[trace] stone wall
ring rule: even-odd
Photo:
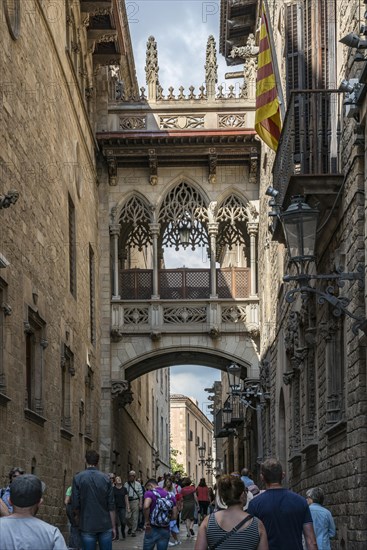
[[[286,484],[303,496],[309,487],[321,486],[325,493],[325,503],[335,518],[337,534],[331,548],[361,549],[365,547],[367,534],[365,526],[360,518],[366,516],[367,475],[366,452],[366,376],[365,337],[361,331],[356,336],[351,330],[352,322],[348,316],[342,316],[340,321],[332,315],[332,308],[326,304],[319,304],[311,298],[305,303],[298,299],[292,305],[284,302],[284,294],[290,287],[281,280],[283,274],[291,272],[289,266],[283,264],[283,245],[271,241],[272,236],[266,214],[270,209],[267,204],[268,198],[261,198],[260,229],[260,240],[268,245],[260,249],[260,274],[264,269],[264,278],[260,286],[262,310],[262,358],[269,359],[271,369],[270,432],[265,443],[271,454],[281,458],[286,474]],[[358,121],[351,118],[343,120],[341,155],[344,178],[339,199],[323,232],[317,236],[317,273],[330,273],[340,265],[348,272],[355,272],[358,265],[365,263],[365,148],[358,137]],[[358,2],[340,2],[338,9],[338,39],[358,27]],[[339,291],[339,295],[350,298],[348,310],[358,316],[364,316],[365,291],[360,289],[357,282],[347,282]],[[354,78],[360,69],[352,64],[348,48],[338,45],[338,75],[342,78]],[[330,395],[333,382],[337,375],[342,368],[340,392],[342,404],[338,420],[331,421]],[[265,163],[263,150],[262,194],[272,182],[271,173],[272,164]],[[315,428],[311,438],[307,441],[307,421],[311,418]],[[332,362],[329,357],[334,340],[339,348]],[[282,183],[274,181],[274,185],[277,189]],[[316,408],[310,417],[310,406]],[[277,12],[272,19],[277,21]]]
[[[1,238],[0,251],[9,262],[9,266],[0,271],[3,301],[11,308],[11,314],[4,317],[4,349],[0,350],[5,384],[0,405],[0,435],[2,443],[0,466],[1,485],[5,485],[10,467],[19,466],[38,475],[46,482],[47,490],[39,516],[57,525],[65,525],[64,494],[75,472],[84,468],[84,450],[96,445],[99,438],[99,402],[100,398],[99,367],[100,301],[97,283],[94,290],[95,334],[91,340],[89,250],[93,250],[96,282],[99,276],[98,198],[94,154],[94,140],[85,99],[67,48],[65,2],[53,3],[57,10],[52,14],[46,2],[21,2],[20,36],[14,41],[8,32],[1,4],[0,31],[0,122],[2,130],[0,140],[0,194],[13,188],[19,192],[19,201],[9,209],[0,211]],[[42,414],[25,414],[26,386],[26,322],[32,312],[43,321],[43,407]],[[68,372],[71,391],[71,423],[67,430],[61,431],[62,398],[61,381],[63,345],[68,347],[73,356],[73,372]],[[68,206],[69,196],[75,206],[75,262],[76,284],[74,296],[69,289],[69,233]]]

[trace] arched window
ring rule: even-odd
[[[174,247],[176,251],[181,247],[190,246],[192,250],[199,246],[208,246],[208,240],[207,229],[205,223],[207,218],[205,201],[199,192],[194,188],[185,182],[181,182],[167,194],[161,206],[158,220],[161,225],[161,246]],[[186,244],[182,243],[180,231],[185,224],[189,230],[188,239]]]

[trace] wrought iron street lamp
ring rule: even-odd
[[[232,363],[227,367],[227,371],[229,387],[231,391],[232,395],[236,392],[239,392],[241,389],[241,368],[238,364],[234,363]]]
[[[302,196],[296,196],[292,198],[291,204],[285,212],[283,212],[281,217],[285,234],[290,261],[303,263],[314,260],[314,253],[316,238],[316,232],[319,213],[318,209],[313,209],[304,201]]]
[[[204,446],[200,446],[198,447],[199,461],[200,465],[206,464],[205,463],[205,459],[206,449]]]
[[[316,295],[319,305],[327,302],[331,305],[333,315],[338,316],[345,314],[355,321],[352,326],[353,333],[358,335],[358,329],[367,334],[367,319],[356,315],[347,309],[351,299],[345,296],[340,297],[335,295],[335,287],[329,283],[325,289],[311,286],[310,282],[314,280],[318,281],[335,282],[336,286],[340,288],[344,286],[346,280],[357,281],[362,289],[364,285],[364,266],[359,265],[354,273],[344,272],[341,268],[330,274],[308,274],[307,265],[315,260],[315,247],[317,231],[318,210],[309,207],[302,196],[296,196],[291,199],[291,205],[282,213],[278,207],[278,216],[282,224],[286,240],[290,262],[297,267],[297,275],[285,275],[282,281],[289,283],[294,281],[297,285],[286,293],[285,298],[288,303],[294,302],[298,293],[304,299],[311,294]]]
[[[227,399],[226,402],[225,402],[222,410],[223,416],[224,425],[227,425],[231,423],[231,416],[233,412],[233,409],[229,399]]]

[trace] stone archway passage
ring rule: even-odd
[[[142,375],[161,368],[188,364],[216,368],[225,372],[227,367],[232,361],[240,364],[243,370],[242,374],[243,378],[254,378],[258,377],[258,357],[255,349],[250,339],[244,338],[239,342],[232,349],[228,346],[225,337],[223,344],[217,341],[215,347],[203,346],[188,343],[189,339],[183,335],[175,337],[180,340],[180,345],[174,346],[167,346],[161,345],[159,350],[154,348],[139,355],[133,360],[128,361],[119,367],[124,372],[120,372],[120,377],[130,382]],[[130,347],[130,353],[133,351]]]

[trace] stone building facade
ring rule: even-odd
[[[210,485],[213,480],[207,476],[205,463],[199,460],[199,447],[205,447],[205,458],[211,457],[215,460],[215,456],[213,446],[213,425],[210,421],[203,413],[198,406],[197,401],[184,395],[174,394],[170,397],[171,439],[171,444],[172,448],[178,451],[177,462],[183,464],[185,473],[197,484],[201,478],[205,477]]]
[[[365,522],[367,497],[366,442],[366,338],[363,321],[366,316],[364,281],[366,244],[365,170],[364,77],[365,61],[358,62],[358,51],[339,42],[351,31],[358,35],[365,7],[361,2],[301,2],[270,2],[270,23],[273,30],[286,106],[286,115],[282,134],[276,155],[264,146],[262,150],[260,202],[259,259],[261,310],[261,375],[270,391],[264,418],[264,454],[280,457],[286,472],[286,484],[303,496],[308,488],[320,485],[326,493],[325,504],[331,511],[336,521],[337,533],[333,548],[363,549],[366,545],[367,534]],[[317,291],[298,292],[300,281],[283,282],[283,275],[296,275],[295,264],[289,263],[281,224],[278,216],[268,217],[269,210],[281,215],[285,211],[294,195],[303,195],[308,205],[320,210],[315,251],[316,261],[308,266],[309,275],[348,273],[355,274],[338,287],[335,276],[319,280],[310,279],[308,284]],[[357,99],[337,88],[344,79],[358,78]],[[265,193],[269,185],[278,192],[272,207]],[[286,295],[293,288],[295,295]]]
[[[110,71],[108,87],[102,83],[100,90],[101,104],[108,104],[108,117],[102,110],[97,122],[97,138],[105,162],[100,173],[100,218],[102,286],[102,357],[101,448],[104,464],[108,464],[115,449],[122,457],[127,442],[131,442],[131,431],[120,419],[120,415],[140,415],[143,422],[142,433],[150,433],[151,425],[146,422],[144,404],[139,408],[136,402],[136,388],[141,376],[155,377],[154,371],[174,365],[195,364],[223,369],[234,360],[241,364],[248,377],[258,377],[258,299],[257,290],[258,164],[257,149],[259,145],[252,128],[254,123],[254,72],[251,64],[247,85],[240,88],[216,86],[217,73],[215,40],[210,36],[203,54],[205,61],[205,86],[163,90],[159,81],[158,48],[154,37],[148,37],[146,55],[146,87],[141,87],[139,93],[126,87],[124,80],[118,72]],[[181,265],[174,269],[166,269],[167,250],[196,249],[201,246],[209,253],[205,264],[196,268]],[[143,464],[142,471],[154,471],[155,456],[147,445],[145,458],[133,458]],[[187,240],[182,244],[182,229],[188,230]],[[135,398],[131,404],[131,390]]]
[[[100,311],[101,307],[100,276],[99,199],[95,133],[96,113],[103,109],[96,95],[97,84],[107,80],[106,64],[119,63],[126,82],[133,86],[135,76],[128,35],[123,22],[124,14],[116,1],[91,3],[73,0],[55,2],[7,0],[0,7],[1,136],[0,141],[0,235],[0,431],[2,446],[0,465],[1,486],[6,484],[8,471],[16,465],[38,475],[46,482],[47,488],[42,516],[57,525],[66,522],[63,504],[66,487],[70,485],[73,474],[84,467],[84,453],[87,448],[99,447],[101,386],[100,381]],[[14,189],[19,197],[16,203],[5,209],[7,192]]]

